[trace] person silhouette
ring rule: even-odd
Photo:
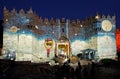
[[[80,61],[78,61],[78,66],[75,71],[75,72],[77,79],[82,79],[81,73],[82,75],[81,71],[82,67]]]

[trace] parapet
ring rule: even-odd
[[[14,10],[9,11],[5,6],[4,8],[4,22],[8,21],[9,19],[10,18],[14,16],[16,15],[14,14],[21,14],[27,17],[31,17],[29,18],[33,19],[33,22],[31,22],[31,25],[37,24],[35,25],[39,24],[40,25],[51,26],[55,26],[59,24],[59,20],[61,24],[66,25],[64,24],[68,22],[69,25],[76,26],[81,26],[79,27],[84,26],[82,27],[87,26],[88,26],[92,24],[93,23],[94,23],[99,19],[106,19],[104,18],[108,19],[112,19],[114,22],[116,17],[114,16],[110,16],[109,13],[106,17],[105,15],[100,16],[97,12],[96,16],[91,17],[87,18],[86,18],[81,21],[79,19],[75,20],[71,20],[63,18],[60,20],[61,19],[57,19],[49,18],[51,19],[46,18],[42,19],[44,18],[38,16],[36,13],[36,12],[33,11],[31,7],[28,11],[24,11],[24,9],[21,9],[21,10],[17,12],[15,8],[12,9]]]

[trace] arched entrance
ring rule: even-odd
[[[64,36],[62,36],[59,38],[60,39],[56,41],[55,50],[55,56],[62,57],[70,57],[71,55],[71,49],[70,45],[71,47],[69,39]]]

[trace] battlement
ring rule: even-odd
[[[109,13],[106,17],[103,13],[103,15],[99,15],[98,12],[95,17],[95,18],[99,20],[100,19],[111,19],[115,21],[116,18],[114,14],[114,16],[110,16]]]
[[[16,61],[44,61],[49,59],[50,57],[50,60],[54,58],[54,56],[63,55],[66,57],[79,54],[82,53],[86,59],[90,58],[91,59],[95,58],[95,59],[99,57],[100,59],[103,58],[111,58],[115,57],[116,53],[116,47],[115,32],[116,28],[115,21],[115,16],[109,16],[111,15],[106,16],[104,15],[100,16],[98,13],[96,16],[89,17],[82,20],[76,19],[77,20],[72,20],[64,18],[59,19],[49,18],[41,18],[43,17],[37,15],[31,8],[27,11],[24,11],[24,9],[17,11],[14,9],[10,11],[5,7],[4,8],[4,14],[3,33],[3,47],[5,47],[5,49],[3,53],[6,54],[6,58],[14,60],[16,57]],[[102,22],[105,20],[110,20],[111,24],[113,24],[113,28],[109,28],[111,29],[109,31],[107,27],[102,27]]]
[[[64,18],[58,19],[57,19],[49,18],[51,19],[39,17],[36,13],[36,12],[31,9],[33,8],[31,8],[27,11],[25,13],[24,9],[22,9],[18,11],[17,12],[15,8],[12,9],[14,10],[9,11],[5,6],[4,9],[4,22],[10,21],[8,20],[18,14],[25,16],[31,19],[33,19],[30,23],[30,25],[35,25],[50,26],[57,26],[59,24],[63,25],[63,26],[68,22],[69,25],[74,26],[82,27],[83,25],[83,27],[88,26],[94,23],[98,20],[101,19],[106,19],[104,18],[111,19],[114,21],[115,21],[115,16],[112,16],[108,15],[106,16],[104,15],[100,16],[97,12],[96,16],[91,17],[83,19],[83,20],[78,19],[76,20],[72,20]]]

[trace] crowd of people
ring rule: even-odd
[[[57,69],[56,74],[55,72],[57,79],[65,79],[63,78],[68,79],[95,79],[95,64],[93,61],[91,65],[90,63],[86,66],[82,66],[80,62],[78,62],[78,66],[75,68],[71,67],[69,64],[65,63]]]
[[[97,62],[96,64],[96,62],[88,63],[88,65],[81,65],[81,62],[76,63],[78,64],[76,68],[70,66],[69,63],[65,63],[62,65],[54,65],[52,66],[47,63],[38,63],[24,62],[26,61],[21,62],[17,62],[9,60],[4,60],[6,61],[0,60],[0,79],[120,79],[119,75],[120,75],[119,69],[120,71],[119,65],[120,67],[120,62],[118,61],[114,62],[113,60],[112,62],[110,61],[106,63],[102,61],[101,62]]]

